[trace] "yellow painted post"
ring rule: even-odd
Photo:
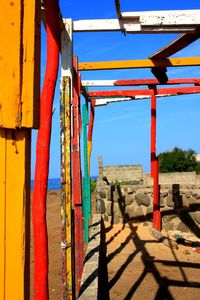
[[[40,87],[40,65],[39,61],[40,53],[40,0],[26,0],[14,1],[0,0],[0,32],[1,36],[0,49],[0,127],[7,128],[19,128],[23,127],[34,128],[38,128],[39,124],[39,109]]]
[[[37,128],[39,124],[40,75],[40,12],[41,0],[25,0],[13,1],[1,0],[0,3],[0,299],[5,300],[17,299],[21,300],[25,299],[29,299],[29,270],[30,208],[30,171],[31,139],[31,128]]]
[[[29,263],[29,243],[26,243],[28,237],[30,236],[29,232],[29,226],[25,227],[25,222],[30,221],[26,219],[26,215],[29,214],[30,206],[30,165],[31,133],[29,129],[18,130],[0,129],[0,163],[1,167],[0,178],[0,257],[0,299],[6,300],[13,299],[28,299],[28,291],[29,287],[26,284],[29,277],[28,267],[27,269],[24,264]]]
[[[61,251],[66,251],[66,264],[62,263],[66,266],[66,283],[63,287],[67,290],[62,292],[64,296],[66,294],[66,300],[72,300],[73,287],[72,264],[72,220],[71,215],[72,211],[71,194],[71,146],[70,142],[71,138],[71,114],[70,110],[71,92],[71,82],[70,77],[64,76],[61,80],[61,134],[61,157],[62,195],[62,205],[61,209],[62,213],[62,222],[65,227],[66,228],[62,227],[62,231],[65,230],[65,241],[61,241],[67,246]],[[64,273],[62,277],[65,277]],[[61,256],[64,257],[64,255]]]

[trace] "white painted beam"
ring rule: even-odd
[[[130,101],[143,100],[150,99],[150,95],[148,96],[141,96],[143,95],[140,96],[119,98],[115,97],[117,98],[100,98],[96,99],[95,104],[95,106],[101,106],[108,105],[110,103],[122,102],[126,101]],[[158,95],[155,97],[159,98],[173,96],[178,96],[176,95],[164,94],[166,95]]]
[[[104,87],[109,86],[114,86],[114,82],[117,80],[83,80],[81,81],[82,85],[83,86],[94,87],[98,87],[96,86],[101,87],[102,85],[102,87],[106,86]]]
[[[124,30],[128,33],[165,33],[178,32],[180,33],[193,31],[197,25],[200,25],[200,10],[182,10],[178,11],[156,11],[136,12],[132,12],[122,13],[122,19],[105,19],[85,20],[73,21],[73,32],[90,31],[119,31]]]

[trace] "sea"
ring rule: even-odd
[[[60,178],[50,178],[48,181],[48,190],[61,190],[61,187]],[[31,190],[33,190],[34,182],[34,180],[31,180]],[[91,179],[96,179],[99,177],[97,176],[91,176]]]

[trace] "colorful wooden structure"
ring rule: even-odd
[[[158,163],[156,153],[156,98],[167,96],[200,93],[200,78],[174,79],[167,79],[167,67],[200,66],[200,57],[178,58],[169,58],[175,53],[200,38],[200,10],[187,11],[143,12],[121,13],[119,1],[115,1],[117,18],[105,20],[82,20],[62,19],[57,0],[46,0],[42,10],[47,32],[47,63],[45,79],[41,97],[40,96],[40,1],[36,0],[9,2],[2,0],[0,4],[0,30],[1,34],[0,59],[0,201],[0,298],[5,300],[12,299],[29,299],[29,262],[30,216],[30,163],[31,129],[38,128],[37,156],[33,205],[34,249],[35,253],[34,300],[48,299],[48,239],[46,227],[46,198],[48,174],[52,108],[55,85],[57,76],[59,52],[61,53],[60,108],[61,181],[62,185],[61,198],[61,246],[62,268],[62,299],[77,299],[83,265],[83,240],[88,241],[88,222],[91,215],[90,192],[90,160],[95,107],[116,101],[151,99],[151,173],[154,180],[154,203],[153,226],[160,231],[160,217],[158,187]],[[144,33],[181,33],[180,37],[148,58],[141,60],[101,62],[79,62],[73,55],[73,35],[77,32],[95,32],[97,31],[119,31],[127,34]],[[92,81],[81,81],[80,72],[90,70],[127,69],[130,68],[150,68],[157,79]],[[88,91],[86,87],[93,86],[137,86],[146,85],[146,89],[92,91]],[[84,175],[83,186],[80,159],[80,137],[82,124],[84,139]],[[161,84],[171,85],[180,84],[193,84],[189,87],[156,88]],[[81,119],[80,98],[81,94],[86,98]],[[88,118],[90,108],[90,120]]]

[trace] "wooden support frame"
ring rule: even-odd
[[[80,146],[81,123],[80,106],[80,100],[81,82],[80,75],[77,70],[78,64],[77,56],[73,58],[74,65],[74,82],[73,87],[74,93],[74,97],[72,98],[71,105],[72,128],[73,128],[71,137],[72,143],[72,200],[74,212],[74,238],[75,242],[74,246],[75,254],[75,274],[76,296],[78,297],[79,290],[81,282],[82,273],[84,260],[84,252],[83,229],[83,225],[82,202],[82,178],[81,169]]]
[[[131,97],[140,96],[145,95],[143,96],[151,95],[151,91],[149,89],[141,90],[143,89],[139,90],[122,90],[102,91],[94,91],[88,92],[88,96],[91,98],[95,98],[95,99],[99,98],[108,97]],[[171,95],[169,96],[175,95],[173,96],[178,95],[191,94],[200,93],[200,87],[198,86],[195,86],[191,87],[171,88],[163,88],[157,89],[157,95],[163,95],[161,96],[167,95],[165,96]]]
[[[0,163],[1,167],[0,178],[0,195],[1,199],[0,204],[0,299],[28,299],[29,295],[30,281],[30,226],[30,164],[31,142],[31,130],[29,129],[16,130],[4,129],[0,129]]]
[[[73,86],[72,69],[73,64],[72,59],[73,48],[72,47],[72,19],[66,19],[64,23],[65,27],[61,34],[61,46],[62,58],[61,65],[62,63],[60,89],[61,93],[60,120],[61,127],[60,131],[61,149],[61,182],[62,186],[61,195],[61,238],[62,272],[62,300],[73,300],[73,278],[74,280],[72,269],[73,264],[72,243],[72,206],[71,183],[71,110],[71,103]]]
[[[82,80],[82,86],[92,87],[111,86],[134,86],[153,85],[163,85],[163,83],[161,84],[158,80],[154,79],[130,79],[126,80],[122,79],[123,80]],[[187,84],[191,84],[200,85],[200,78],[179,78],[177,79],[172,79],[168,80],[165,84],[168,85]]]
[[[94,62],[80,62],[78,67],[79,71],[98,70],[104,70],[121,69],[125,69],[146,68],[151,68],[156,67],[160,68],[171,67],[196,66],[200,66],[200,57],[189,57],[187,58],[178,58],[160,59],[150,60],[152,59],[134,60],[110,61]]]
[[[39,128],[39,114],[40,92],[40,6],[40,1],[36,0],[20,0],[13,4],[5,0],[1,0],[0,5],[0,29],[1,33],[0,76],[0,127],[13,129],[25,127],[26,128]]]
[[[120,14],[120,23],[118,19],[107,19],[87,20],[73,21],[73,31],[76,32],[109,31],[121,31],[122,27],[126,33],[176,33],[191,32],[195,30],[196,26],[200,25],[200,10],[190,10],[176,11],[170,10],[172,11],[156,11],[134,12],[126,12]]]

